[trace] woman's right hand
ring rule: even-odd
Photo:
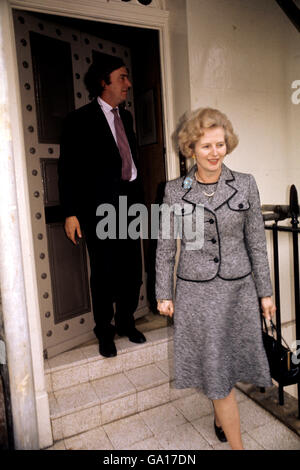
[[[174,312],[174,305],[172,300],[158,300],[157,304],[157,308],[160,314],[163,315],[167,316],[172,317]]]

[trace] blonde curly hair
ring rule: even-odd
[[[227,149],[227,154],[231,153],[236,147],[239,141],[238,136],[234,133],[233,126],[225,114],[216,109],[210,108],[200,108],[192,113],[190,117],[185,120],[178,133],[177,140],[180,151],[184,156],[188,158],[193,156],[196,143],[198,142],[200,138],[204,135],[205,129],[213,127],[223,127],[225,135],[225,141]]]

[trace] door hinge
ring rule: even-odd
[[[6,349],[5,342],[2,340],[0,340],[0,363],[1,365],[5,365],[6,363]]]

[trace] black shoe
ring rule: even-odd
[[[216,435],[219,440],[219,441],[223,442],[227,442],[227,439],[223,430],[222,427],[218,427],[215,422],[214,420],[214,425],[215,433]]]
[[[139,331],[135,328],[133,328],[128,332],[124,332],[121,330],[117,330],[117,334],[120,336],[127,336],[130,341],[136,343],[141,343],[139,344],[146,342],[146,339],[144,335]]]
[[[131,342],[138,343],[142,343],[146,342],[146,339],[144,335],[139,331],[135,328],[128,334],[128,338]]]
[[[99,351],[102,356],[107,357],[113,357],[117,356],[117,352],[115,344],[113,340],[114,339],[106,339],[108,338],[99,340]]]

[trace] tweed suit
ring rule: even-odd
[[[272,296],[272,288],[270,278],[263,221],[261,212],[259,195],[255,180],[252,175],[233,171],[223,164],[217,187],[213,198],[207,198],[193,175],[198,167],[194,166],[185,178],[179,178],[166,184],[164,203],[172,206],[176,204],[182,207],[182,218],[190,213],[195,214],[197,205],[204,205],[204,239],[202,249],[187,249],[187,240],[183,230],[177,273],[176,291],[174,296],[174,270],[177,245],[175,237],[168,239],[159,238],[156,259],[156,299],[175,299],[174,326],[175,368],[175,384],[178,388],[199,387],[212,399],[225,398],[237,381],[242,381],[268,387],[272,384],[267,360],[262,340],[258,297]]]

